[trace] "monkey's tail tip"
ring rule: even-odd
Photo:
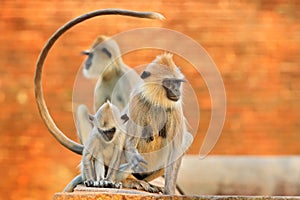
[[[150,18],[155,19],[161,20],[162,21],[166,19],[162,14],[155,12],[151,13],[151,14]]]

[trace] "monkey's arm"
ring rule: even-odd
[[[145,169],[142,165],[141,167],[141,163],[147,164],[147,161],[141,156],[136,147],[139,139],[133,136],[128,136],[125,142],[125,148],[126,152],[125,153],[126,159],[131,168],[134,172],[141,172],[145,171]]]
[[[82,159],[82,173],[84,181],[91,180],[95,181],[96,179],[94,167],[92,161],[93,163],[93,157],[91,153],[87,150],[85,148],[84,153]]]

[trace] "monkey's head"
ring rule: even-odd
[[[106,141],[111,141],[113,138],[118,128],[118,124],[120,120],[120,113],[117,107],[109,102],[108,100],[107,102],[102,105],[98,110],[94,116],[90,116],[91,120],[93,120],[94,126],[97,130],[99,134],[101,134]]]
[[[167,53],[165,53],[157,57],[151,64],[150,63],[142,73],[141,77],[144,81],[143,90],[145,98],[155,104],[161,104],[165,106],[172,106],[173,103],[181,102],[182,94],[182,88],[181,83],[186,81],[185,80],[184,76],[179,69],[175,64],[172,57],[174,55]]]
[[[112,39],[108,37],[101,35],[94,42],[90,50],[86,50],[82,52],[82,54],[87,56],[87,58],[84,62],[83,67],[83,72],[86,78],[98,78],[106,69],[118,66],[122,60],[120,60],[120,52],[118,44]]]

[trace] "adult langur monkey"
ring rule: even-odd
[[[123,61],[119,47],[116,41],[104,35],[99,35],[96,39],[92,45],[91,49],[81,52],[88,57],[83,64],[83,73],[85,77],[91,79],[95,78],[98,79],[94,92],[94,112],[96,112],[100,106],[108,100],[118,107],[121,112],[127,105],[129,100],[129,96],[132,89],[140,79],[137,73],[125,64]],[[122,77],[125,73],[126,77],[124,77]],[[127,75],[131,76],[127,78]]]
[[[65,147],[70,150],[78,154],[82,155],[83,151],[83,145],[77,143],[65,136],[65,134],[57,127],[52,118],[49,112],[47,107],[43,96],[42,85],[42,71],[44,62],[47,55],[51,48],[59,37],[69,29],[75,25],[81,22],[96,16],[105,15],[123,15],[142,18],[146,18],[157,19],[161,20],[165,18],[161,14],[152,12],[137,12],[128,10],[110,9],[106,9],[104,10],[98,10],[85,14],[74,19],[70,21],[63,26],[54,33],[43,48],[39,56],[36,66],[36,70],[34,79],[35,89],[35,96],[40,115],[43,120],[49,131],[57,140],[59,142]]]
[[[148,172],[136,174],[141,178],[145,180],[152,179],[162,174],[165,168],[165,181],[164,194],[175,194],[177,176],[183,154],[187,149],[194,137],[187,131],[185,119],[182,107],[182,89],[181,84],[186,81],[183,75],[173,61],[172,54],[165,53],[159,56],[150,64],[149,64],[141,75],[141,78],[145,81],[134,90],[130,99],[127,117],[128,117],[127,127],[126,151],[129,163],[139,165],[140,163],[136,155],[141,154],[148,163],[145,167]],[[128,179],[123,183],[124,187],[138,184],[138,180],[132,180]]]
[[[86,50],[81,53],[88,56],[83,65],[83,73],[86,78],[93,79],[98,79],[94,91],[94,112],[97,112],[100,106],[108,100],[111,101],[121,112],[128,103],[130,94],[135,85],[141,80],[138,74],[124,63],[121,54],[119,47],[116,41],[104,35],[100,35],[95,40],[90,50]],[[92,127],[87,113],[90,113],[87,107],[83,104],[78,106],[76,115],[78,136],[82,144],[85,144],[88,135],[91,131]]]

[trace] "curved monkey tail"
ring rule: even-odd
[[[161,20],[165,18],[161,14],[152,12],[139,12],[127,10],[113,9],[106,9],[104,10],[97,10],[80,16],[68,22],[57,30],[50,38],[45,45],[42,50],[37,61],[35,75],[34,79],[35,91],[35,97],[41,118],[42,118],[49,131],[56,139],[59,142],[65,147],[70,150],[78,154],[82,154],[83,149],[83,145],[77,143],[65,136],[65,135],[56,125],[51,116],[49,112],[43,96],[42,85],[42,71],[44,62],[47,55],[49,51],[54,44],[57,39],[64,33],[72,27],[81,22],[96,16],[107,15],[122,15],[143,18],[157,19]]]
[[[64,189],[63,192],[73,192],[75,187],[79,184],[82,184],[83,182],[83,180],[81,174],[77,175]]]

